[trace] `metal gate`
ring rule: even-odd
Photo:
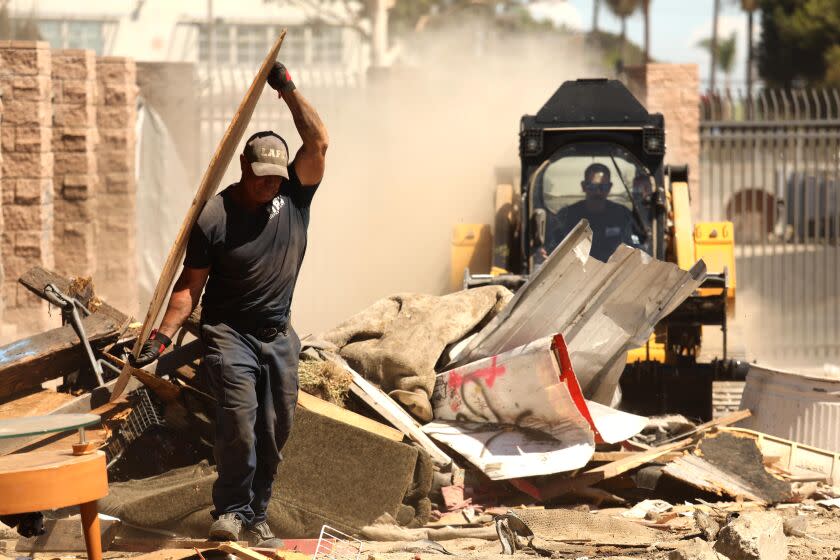
[[[701,103],[701,136],[699,217],[703,220],[730,220],[734,223],[736,247],[737,297],[734,335],[742,337],[747,358],[801,365],[821,365],[827,362],[840,363],[840,186],[840,96],[836,90],[796,90],[792,91],[766,91],[750,99],[728,93],[704,97]]]

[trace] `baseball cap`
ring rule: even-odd
[[[244,152],[245,158],[251,165],[253,173],[257,176],[280,176],[288,179],[288,166],[289,154],[286,142],[278,135],[272,131],[262,131],[254,134],[246,141]]]

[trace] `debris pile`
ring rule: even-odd
[[[592,235],[585,222],[573,231],[516,294],[496,285],[440,296],[402,294],[383,299],[330,331],[302,341],[298,410],[268,512],[270,526],[285,539],[315,539],[326,524],[340,532],[383,543],[372,554],[396,552],[395,542],[482,539],[508,555],[524,550],[543,555],[660,551],[672,558],[784,558],[790,538],[818,542],[800,514],[835,507],[839,493],[833,490],[840,463],[834,453],[734,426],[751,415],[745,410],[698,425],[683,417],[645,418],[616,408],[618,382],[628,349],[647,341],[656,324],[702,284],[705,275],[702,261],[689,271],[652,259],[640,251],[622,246],[606,264],[588,258]],[[21,278],[21,284],[61,309],[63,326],[0,349],[0,418],[68,412],[95,412],[103,424],[89,434],[106,453],[111,493],[98,504],[111,521],[102,528],[105,549],[141,551],[169,548],[212,548],[203,540],[210,523],[215,400],[201,369],[201,345],[192,322],[150,371],[127,367],[133,376],[124,397],[108,403],[112,388],[138,335],[138,324],[94,296],[91,282],[70,280],[36,267]],[[71,512],[47,512],[44,535],[20,539],[17,551],[56,551],[55,538],[79,525]],[[68,444],[77,436],[59,434],[0,440],[0,455]],[[82,545],[68,537],[60,544],[69,552]],[[441,544],[420,550],[446,553]]]

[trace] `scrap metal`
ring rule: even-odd
[[[516,294],[509,304],[472,339],[453,359],[451,366],[458,366],[505,352],[556,333],[562,333],[568,346],[570,356],[585,396],[602,404],[610,404],[625,363],[628,348],[645,344],[657,323],[671,312],[701,285],[706,275],[706,265],[701,259],[688,271],[681,270],[675,264],[656,260],[640,250],[622,244],[605,264],[589,256],[593,235],[587,221],[582,220]]]

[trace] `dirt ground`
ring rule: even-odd
[[[685,546],[692,538],[700,538],[690,517],[684,516],[671,523],[673,530],[659,530],[663,541],[638,547],[630,544],[619,546],[599,544],[594,538],[589,543],[577,537],[575,542],[560,542],[565,539],[563,535],[545,535],[546,540],[559,539],[551,542],[550,553],[544,555],[553,558],[603,560],[640,559],[662,560],[668,558],[669,552]],[[511,556],[502,555],[500,542],[478,539],[453,539],[438,542],[424,541],[365,542],[360,560],[423,560],[435,557],[442,559],[452,556],[472,560],[502,560]],[[820,506],[800,504],[772,510],[784,518],[800,515],[808,519],[804,536],[787,536],[788,556],[789,560],[837,560],[840,556],[840,509],[828,510]],[[180,560],[196,554],[194,550],[168,549],[145,554],[113,551],[103,554],[106,559],[131,558],[138,560]],[[14,553],[16,540],[3,538],[0,542],[0,559],[27,557],[29,553]],[[31,556],[37,560],[85,558],[83,553],[37,553]],[[538,557],[534,551],[522,550],[514,555],[519,558]],[[615,516],[616,510],[603,510],[595,515]]]

